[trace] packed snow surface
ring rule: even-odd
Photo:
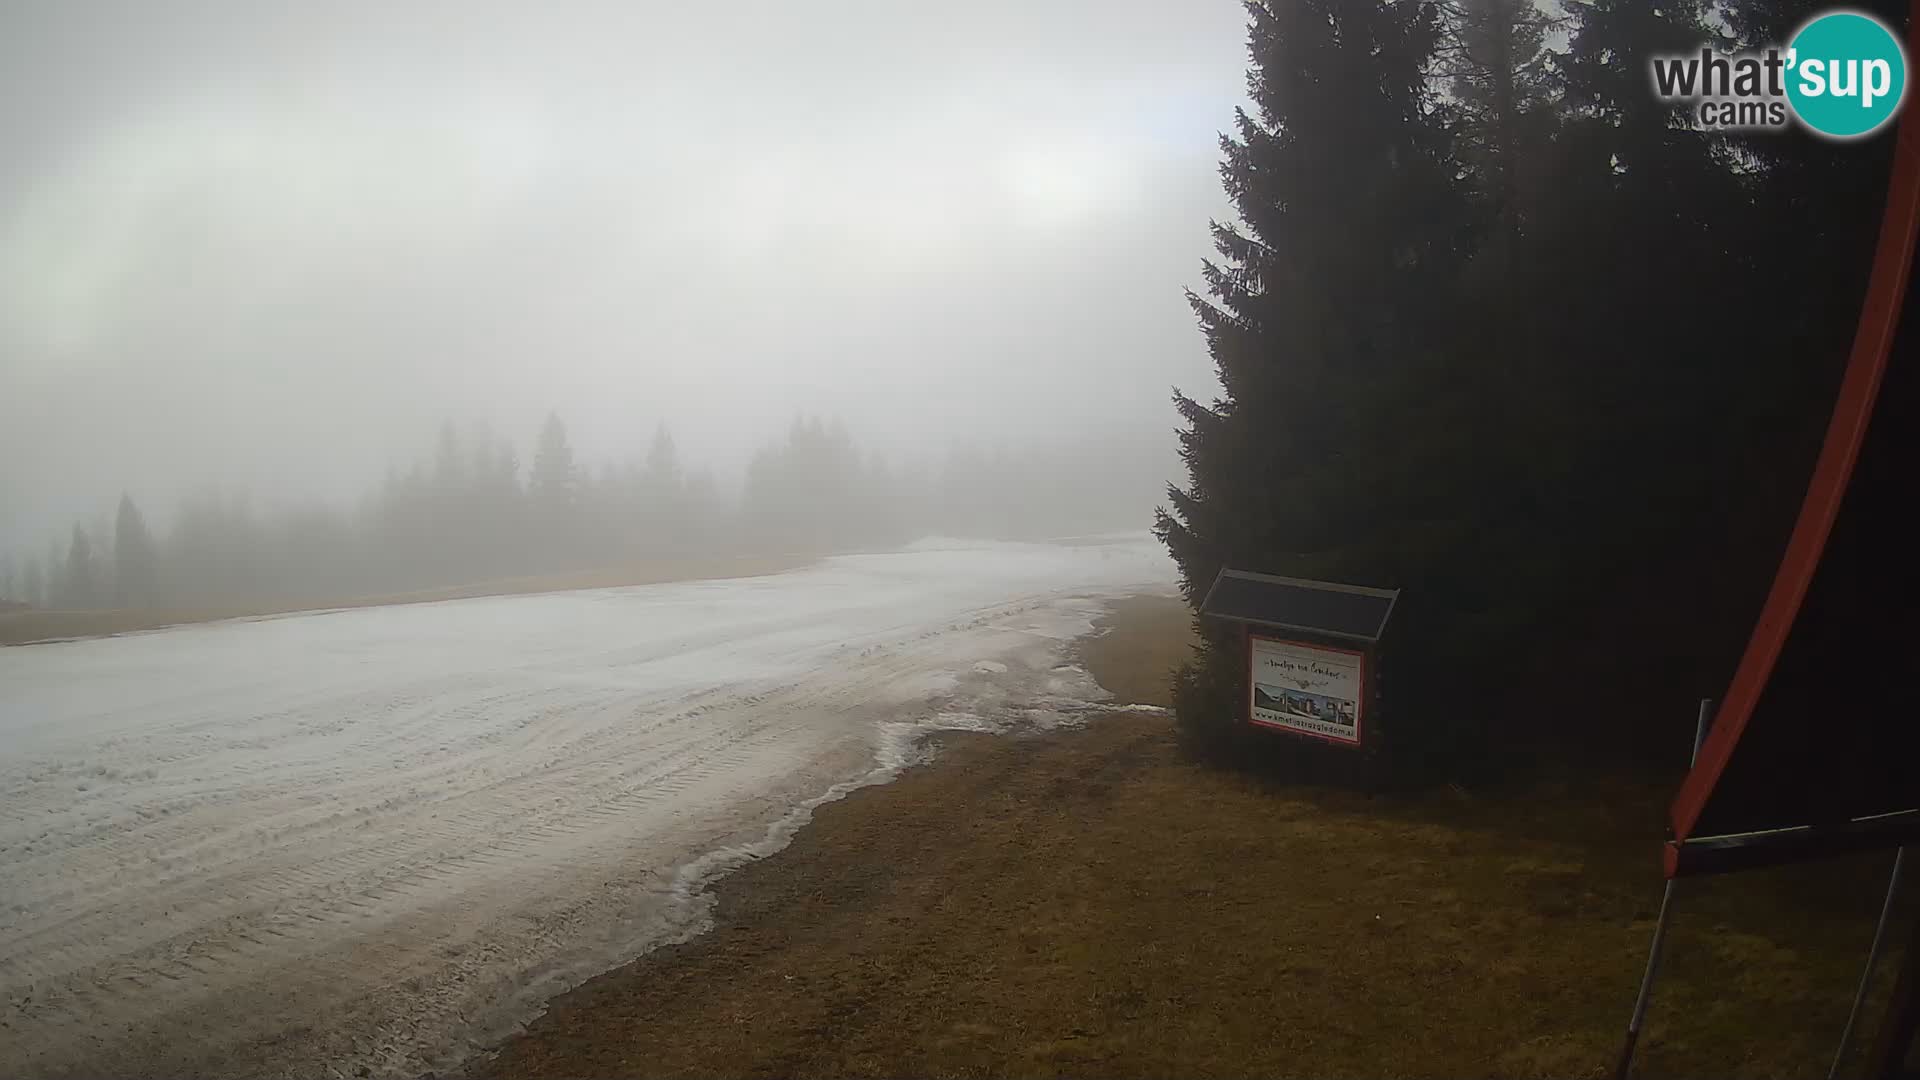
[[[894,774],[931,729],[1043,726],[1083,714],[1101,694],[1061,653],[1111,595],[1170,589],[1173,570],[1156,543],[1139,536],[1044,544],[925,541],[899,553],[846,556],[775,576],[336,611],[199,625],[113,638],[0,649],[0,1058],[8,1075],[411,1075],[448,1068],[525,1022],[553,992],[705,926],[708,882],[731,866],[778,848],[818,802]]]

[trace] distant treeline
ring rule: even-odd
[[[1219,255],[1193,303],[1226,392],[1216,401],[1177,396],[1189,482],[1172,490],[1158,525],[1196,601],[1222,566],[1403,588],[1382,667],[1381,746],[1399,766],[1455,775],[1498,766],[1515,747],[1624,749],[1684,765],[1697,698],[1724,689],[1799,504],[1850,341],[1885,192],[1893,135],[1839,145],[1800,132],[1706,130],[1685,105],[1657,99],[1649,81],[1652,56],[1783,44],[1816,6],[1778,0],[1573,0],[1560,7],[1523,0],[1256,0],[1249,4],[1252,108],[1223,139],[1223,180],[1239,216],[1213,233]],[[1225,627],[1208,627],[1208,643],[1178,681],[1178,715],[1197,745],[1312,773],[1347,772],[1358,758],[1244,730],[1245,657]],[[1900,32],[1905,4],[1867,4]]]
[[[996,453],[954,448],[939,463],[897,465],[862,451],[840,423],[805,416],[754,455],[741,482],[725,492],[710,470],[688,467],[663,426],[642,459],[591,466],[577,460],[560,417],[548,417],[525,465],[509,441],[486,427],[443,427],[431,457],[387,474],[383,484],[351,506],[264,504],[245,493],[212,492],[185,500],[163,531],[152,528],[133,497],[123,496],[111,518],[77,522],[40,552],[0,559],[0,600],[60,609],[181,607],[217,604],[336,600],[693,557],[824,553],[894,545],[927,534],[1021,539],[1142,527],[1173,458],[1167,450],[1098,439]]]

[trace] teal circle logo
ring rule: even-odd
[[[1838,140],[1867,136],[1889,122],[1899,110],[1906,92],[1907,60],[1897,37],[1875,17],[1851,11],[1835,11],[1816,17],[1804,25],[1789,44],[1786,94],[1790,105],[1802,123],[1816,133]]]

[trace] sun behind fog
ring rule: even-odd
[[[1131,200],[1134,185],[1131,173],[1117,164],[1112,155],[1102,155],[1089,148],[1050,146],[1026,146],[1007,154],[1000,165],[999,178],[1017,213],[1026,224],[1045,227],[1073,225],[1122,207]]]

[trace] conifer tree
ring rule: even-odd
[[[1458,0],[1447,13],[1451,40],[1444,46],[1441,70],[1447,76],[1459,116],[1456,133],[1459,154],[1479,175],[1479,187],[1492,208],[1491,218],[1499,231],[1516,232],[1528,215],[1527,209],[1542,197],[1538,177],[1522,176],[1535,161],[1539,144],[1551,134],[1553,123],[1553,69],[1544,41],[1553,21],[1533,0]]]
[[[1189,483],[1168,490],[1171,506],[1157,516],[1157,531],[1178,563],[1189,600],[1197,602],[1222,566],[1396,586],[1420,569],[1415,553],[1435,558],[1444,538],[1427,523],[1450,513],[1432,477],[1445,474],[1447,432],[1418,450],[1408,443],[1408,423],[1431,424],[1446,366],[1429,344],[1443,315],[1465,222],[1457,163],[1432,99],[1431,63],[1440,28],[1437,8],[1423,0],[1256,0],[1248,4],[1252,114],[1237,112],[1235,134],[1223,137],[1221,174],[1240,221],[1213,227],[1219,260],[1204,267],[1208,297],[1190,296],[1225,392],[1210,405],[1176,393]],[[1230,636],[1214,629],[1199,657],[1182,675],[1175,700],[1184,724],[1231,740],[1244,674]]]
[[[536,539],[536,556],[548,570],[572,565],[583,552],[579,498],[582,469],[576,462],[564,425],[556,414],[550,413],[539,434],[528,482],[532,516],[532,534]]]
[[[154,601],[156,562],[155,547],[142,515],[130,496],[123,494],[116,514],[114,538],[114,605],[118,607],[149,607]]]
[[[579,473],[564,425],[557,414],[550,413],[540,432],[530,476],[530,493],[546,508],[564,507],[572,501],[576,489]]]
[[[49,602],[46,585],[46,574],[42,561],[36,556],[31,556],[26,560],[22,575],[21,600],[35,606],[47,606]]]
[[[90,608],[98,603],[99,595],[97,570],[94,564],[91,540],[83,527],[77,523],[73,526],[66,561],[62,605],[71,608]]]
[[[678,492],[683,481],[674,441],[664,422],[658,426],[646,458],[643,482],[648,500],[659,506],[669,503]]]

